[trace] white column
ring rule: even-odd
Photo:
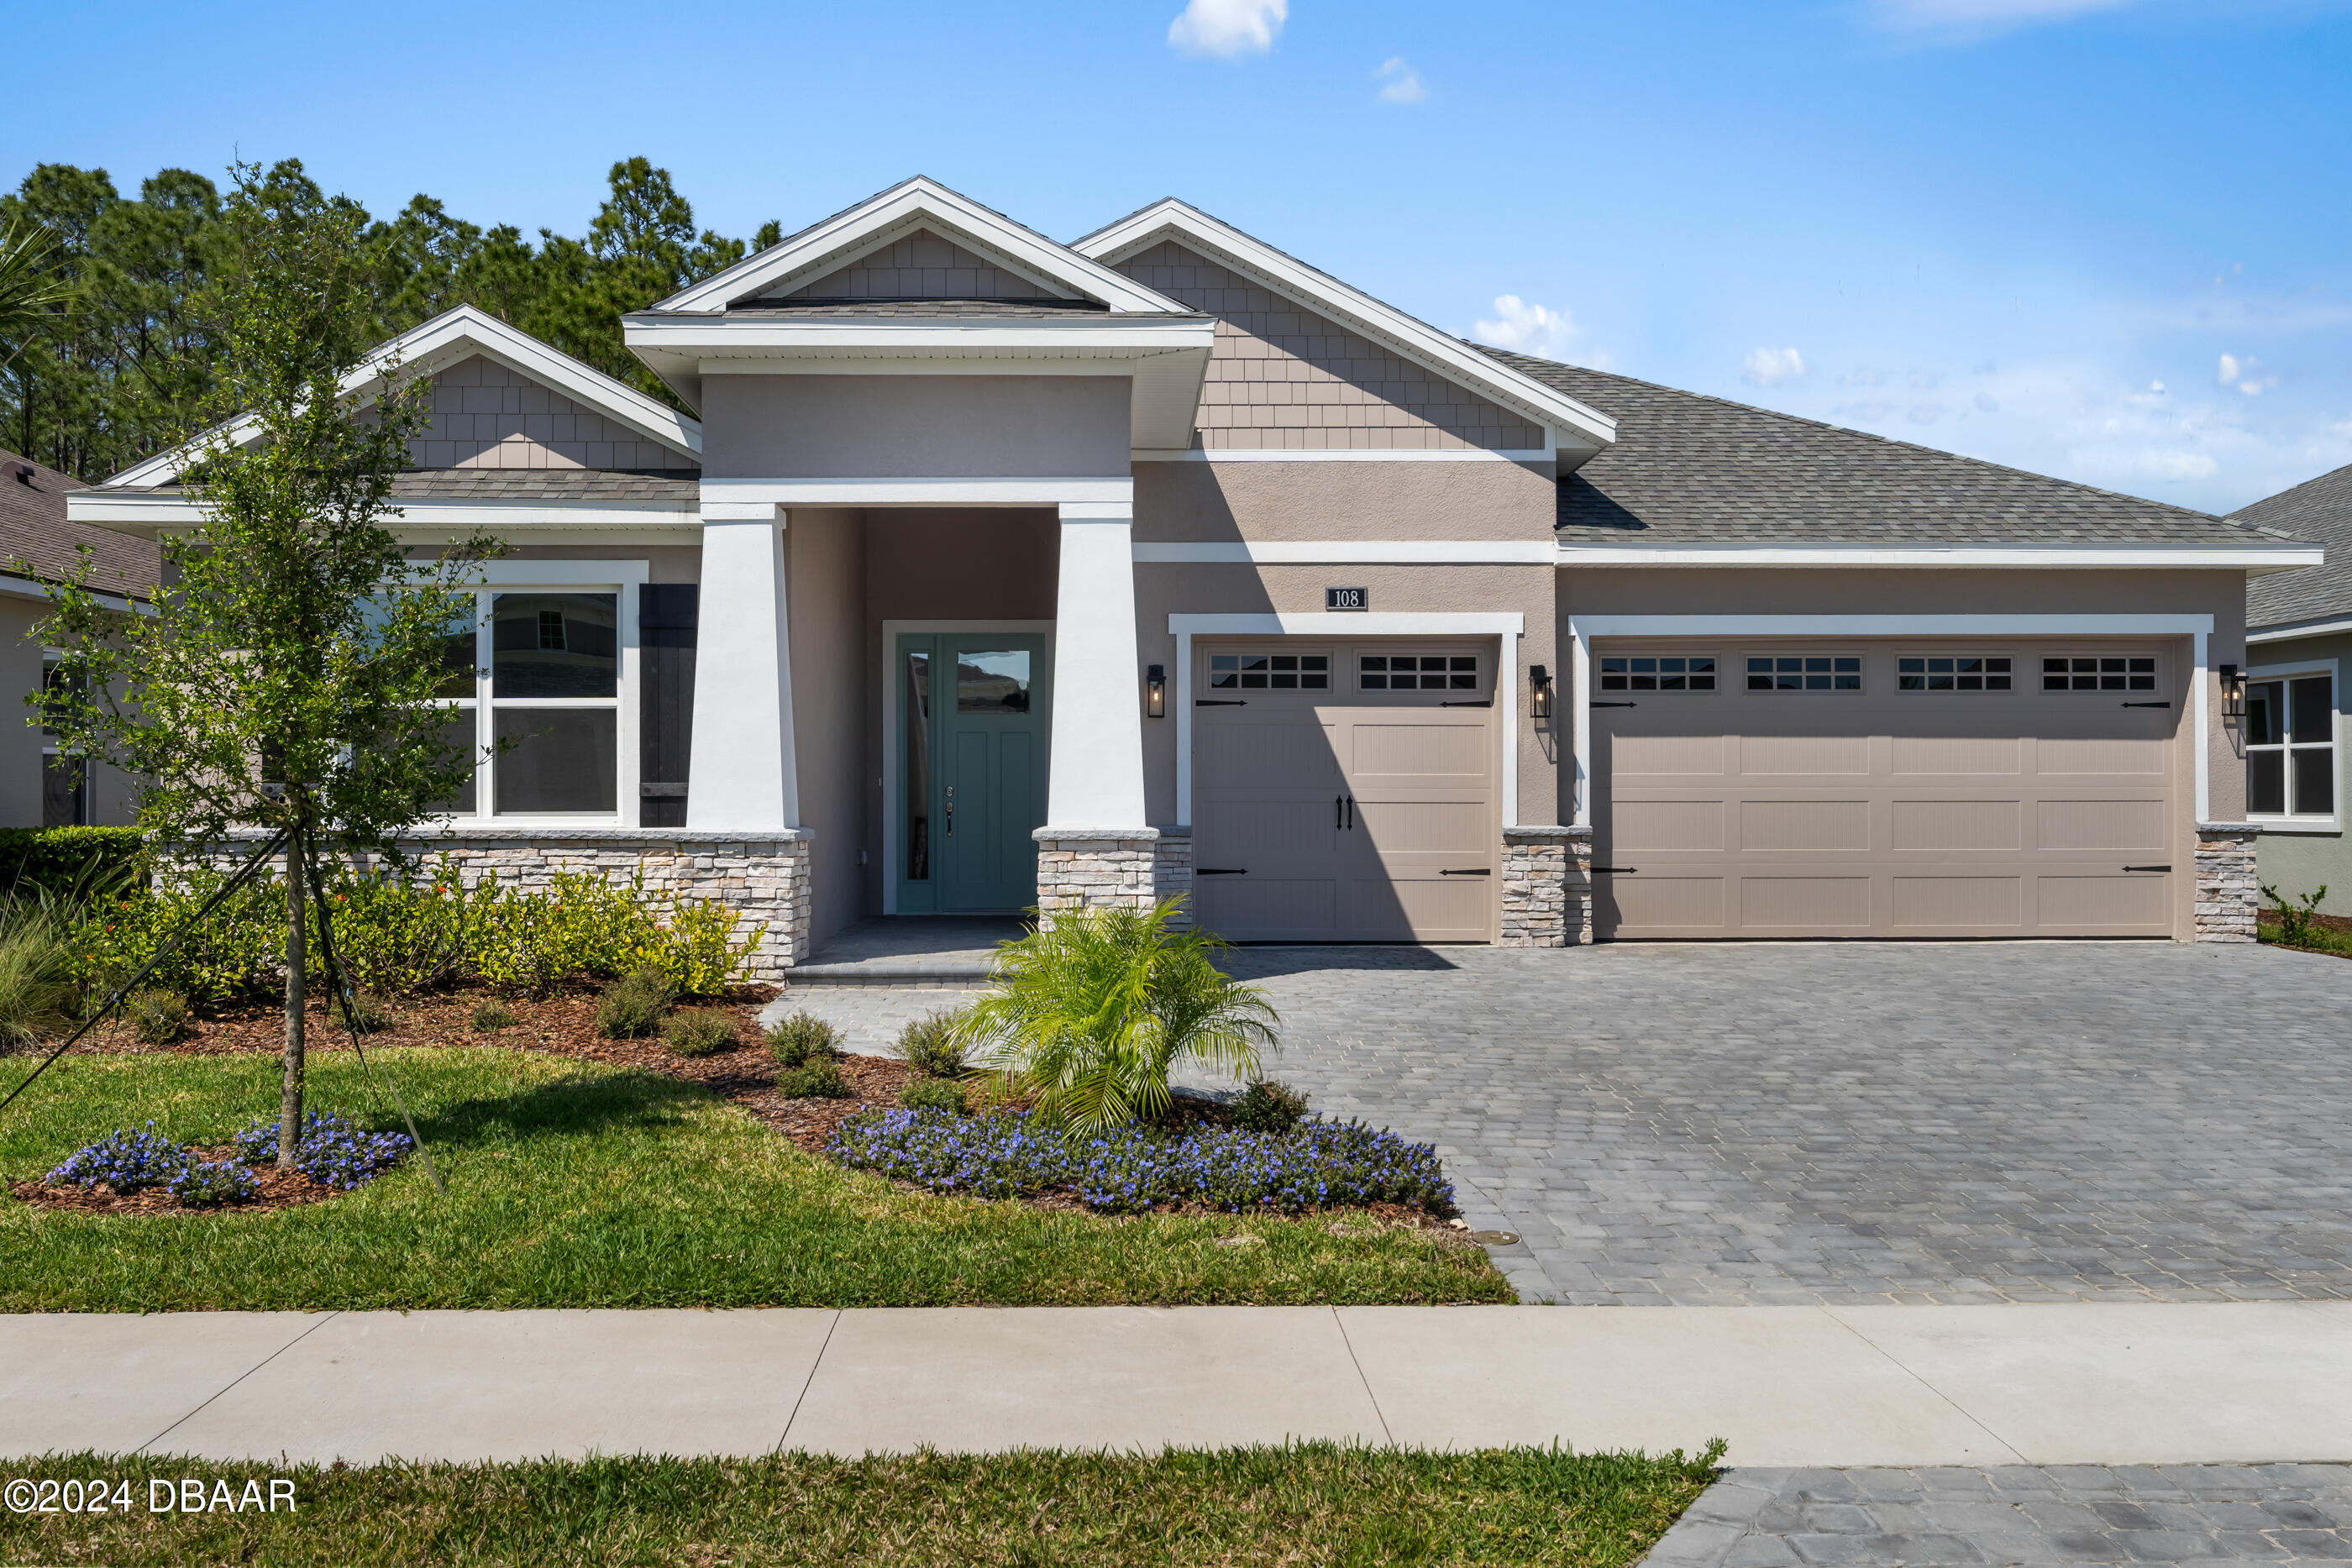
[[[690,829],[769,831],[799,826],[782,516],[773,505],[706,501],[701,506],[703,534],[688,824]]]
[[[1064,503],[1060,507],[1060,539],[1047,827],[1066,830],[1140,829],[1146,822],[1141,753],[1140,672],[1137,637],[1130,500],[1107,503]]]

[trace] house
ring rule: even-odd
[[[11,706],[62,679],[56,657],[32,633],[50,610],[49,585],[75,574],[86,548],[92,557],[89,586],[127,609],[131,601],[152,594],[161,571],[156,543],[68,519],[68,495],[85,486],[70,476],[0,449],[0,700]],[[135,786],[118,770],[60,755],[55,737],[40,728],[29,708],[0,712],[0,828],[129,823],[135,812]]]
[[[1179,201],[1162,201],[1064,246],[929,180],[910,180],[625,319],[627,342],[692,416],[609,380],[473,309],[453,310],[389,345],[404,374],[431,376],[436,423],[400,487],[404,527],[421,545],[483,526],[515,547],[483,575],[474,692],[450,700],[450,723],[513,749],[487,759],[440,841],[478,876],[595,866],[728,896],[769,922],[761,972],[775,976],[856,918],[1189,898],[1196,919],[1236,940],[1570,943],[1591,938],[2062,936],[2251,939],[2252,838],[2221,685],[2243,653],[2247,579],[2319,561],[2317,547],[2226,520],[1458,340]],[[149,533],[193,521],[168,453],[72,499],[76,518]]]
[[[2249,817],[2261,828],[2260,880],[2295,900],[2326,887],[2328,894],[2317,907],[2335,915],[2352,915],[2352,849],[2345,836],[2347,671],[2352,664],[2352,466],[2347,465],[2234,513],[2233,521],[2276,529],[2325,547],[2327,560],[2321,566],[2249,580],[2247,614],[2250,650],[2243,726]]]

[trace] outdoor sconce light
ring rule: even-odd
[[[1532,716],[1538,730],[1549,729],[1553,714],[1554,684],[1546,667],[1540,664],[1529,667]]]
[[[2228,718],[2242,718],[2244,714],[2245,678],[2235,663],[2221,663],[2217,671],[2223,698],[2223,716]]]
[[[1155,664],[1147,667],[1147,716],[1155,719],[1164,718],[1166,685],[1164,666]]]

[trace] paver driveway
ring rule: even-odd
[[[1528,1299],[1658,1303],[2352,1298],[2352,962],[2264,948],[2104,944],[1613,946],[1548,952],[1397,948],[1236,950],[1228,967],[1265,986],[1285,1017],[1286,1046],[1274,1069],[1329,1113],[1361,1116],[1440,1145],[1473,1220],[1518,1231],[1525,1242],[1495,1254]]]

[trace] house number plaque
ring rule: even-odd
[[[1326,611],[1345,612],[1363,612],[1368,610],[1368,591],[1362,587],[1326,587]]]

